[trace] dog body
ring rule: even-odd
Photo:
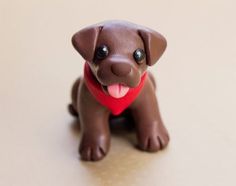
[[[72,38],[72,42],[75,48],[82,56],[86,61],[84,73],[84,77],[77,80],[74,84],[72,90],[72,103],[69,108],[72,114],[79,116],[82,132],[82,137],[79,150],[82,160],[94,161],[102,159],[107,153],[109,149],[110,143],[109,119],[110,115],[118,115],[129,108],[134,120],[137,134],[138,146],[141,150],[153,152],[157,151],[167,146],[169,139],[168,132],[164,126],[159,112],[157,100],[155,94],[155,84],[153,76],[147,71],[147,67],[152,65],[160,58],[166,47],[166,41],[162,35],[150,29],[130,23],[122,21],[109,21],[85,28],[75,34]]]

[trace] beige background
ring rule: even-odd
[[[133,1],[123,0],[116,1],[102,0],[98,1],[34,0],[0,0],[0,186],[79,186],[128,185],[142,186],[146,185],[169,186],[211,186],[236,185],[236,119],[235,115],[236,99],[236,20],[236,4],[234,0],[194,0]],[[144,153],[136,150],[128,140],[129,135],[113,135],[110,153],[103,161],[96,163],[85,163],[80,161],[77,152],[77,148],[79,141],[79,134],[70,129],[74,119],[67,113],[66,106],[69,101],[69,93],[72,83],[82,72],[83,60],[72,47],[70,40],[73,33],[85,26],[108,19],[124,19],[150,27],[165,35],[168,41],[168,49],[157,65],[151,69],[157,79],[159,88],[158,96],[163,117],[171,135],[171,142],[167,150],[154,154]]]

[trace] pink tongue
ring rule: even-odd
[[[120,98],[126,95],[129,90],[129,87],[119,84],[115,84],[111,85],[107,87],[109,95],[115,98]]]

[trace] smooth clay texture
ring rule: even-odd
[[[125,0],[113,1],[104,0],[100,1],[34,0],[16,1],[0,0],[0,186],[7,186],[134,186],[142,186],[146,185],[159,186],[211,186],[236,185],[235,173],[236,169],[236,119],[235,115],[236,101],[236,35],[235,9],[236,5],[235,0],[153,1],[129,1]],[[156,65],[150,69],[156,78],[158,87],[157,92],[161,111],[164,122],[170,133],[171,140],[167,149],[157,153],[148,153],[139,151],[134,147],[136,143],[135,136],[131,133],[117,131],[112,135],[111,148],[108,155],[104,160],[94,163],[81,162],[77,151],[81,134],[74,124],[74,120],[67,111],[67,105],[70,101],[70,89],[75,79],[82,74],[84,61],[73,48],[70,40],[73,33],[89,25],[102,21],[112,19],[122,19],[143,25],[158,31],[166,37],[168,42],[167,50]]]

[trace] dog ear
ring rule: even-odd
[[[161,57],[165,50],[167,45],[167,41],[166,40],[162,35],[155,31],[147,28],[141,28],[143,29],[139,29],[138,32],[144,43],[145,50],[146,54],[146,58],[147,64],[148,65],[150,66],[155,64],[160,57]]]
[[[87,27],[79,31],[73,35],[72,39],[72,43],[74,47],[80,54],[84,59],[91,62],[93,59],[94,54],[97,40],[99,33],[102,28],[102,26],[94,25],[96,26],[93,26]]]

